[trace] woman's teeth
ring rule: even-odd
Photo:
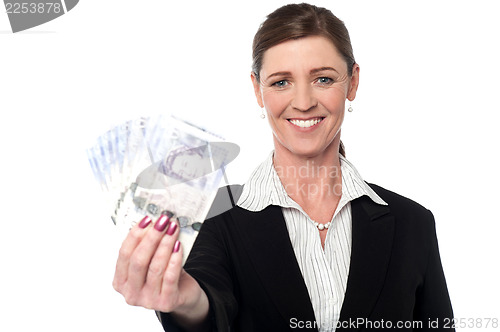
[[[293,124],[299,127],[303,128],[307,128],[317,124],[318,123],[322,121],[322,118],[315,118],[317,119],[304,120],[290,119],[289,121]]]

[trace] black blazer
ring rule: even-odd
[[[375,185],[370,185],[389,206],[378,205],[365,195],[351,202],[352,212],[352,243],[351,260],[346,292],[342,307],[337,331],[382,331],[386,330],[425,331],[451,331],[452,310],[438,250],[434,219],[430,211],[408,199]],[[210,302],[210,314],[215,331],[287,331],[300,330],[317,331],[312,305],[291,244],[281,208],[277,206],[270,206],[259,212],[251,212],[237,206],[204,222],[184,269],[195,278],[206,292]],[[157,313],[166,331],[179,331],[167,314]],[[399,324],[412,325],[413,328],[399,328]]]

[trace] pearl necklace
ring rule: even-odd
[[[324,224],[321,224],[317,222],[314,222],[314,225],[321,231],[325,229],[328,229],[330,227],[331,223],[332,222],[328,222]]]

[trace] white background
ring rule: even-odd
[[[111,285],[120,240],[109,218],[86,159],[85,149],[110,126],[138,116],[169,111],[204,125],[241,146],[241,154],[228,170],[230,183],[243,183],[251,171],[272,149],[270,129],[260,115],[249,78],[252,36],[265,16],[286,1],[178,1],[82,0],[73,10],[58,19],[22,33],[12,34],[6,13],[0,12],[0,125],[2,226],[0,232],[0,331],[162,331],[152,311],[128,306]],[[342,133],[348,156],[366,180],[408,196],[432,210],[436,218],[441,255],[456,318],[500,318],[499,225],[499,182],[498,81],[500,76],[498,36],[500,29],[496,1],[344,1],[313,1],[332,10],[349,28],[357,62],[361,65],[361,82],[353,113],[346,114]],[[478,328],[461,330],[500,330]]]

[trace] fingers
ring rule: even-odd
[[[182,263],[183,253],[181,243],[177,240],[174,245],[170,259],[168,263],[168,266],[163,276],[163,280],[162,289],[164,290],[167,288],[177,288],[178,286],[179,279],[182,269]]]
[[[180,278],[183,271],[182,263],[183,257],[183,250],[180,241],[177,240],[174,245],[172,253],[166,269],[164,272],[159,296],[158,300],[163,312],[170,312],[176,309],[182,301],[180,298],[182,290],[179,284]],[[183,297],[187,297],[185,293]]]
[[[161,293],[162,283],[164,275],[170,266],[170,261],[177,255],[173,255],[174,251],[179,250],[179,245],[177,240],[179,233],[179,228],[177,223],[171,222],[166,231],[165,235],[161,240],[150,262],[146,278],[146,286],[156,297]]]
[[[122,291],[122,287],[127,280],[128,276],[129,263],[133,253],[136,248],[143,238],[147,231],[147,227],[151,224],[152,220],[147,216],[141,220],[139,224],[132,228],[124,241],[120,249],[119,254],[117,261],[113,283],[113,287],[120,292]]]
[[[172,233],[172,225],[176,225],[175,223],[171,223],[169,217],[163,214],[156,222],[153,227],[149,227],[149,229],[135,249],[130,259],[128,270],[127,286],[132,292],[141,290],[145,283],[151,261],[165,233]]]
[[[175,222],[170,222],[170,216],[163,215],[153,224],[150,218],[146,217],[135,227],[131,229],[120,250],[113,282],[114,288],[123,295],[127,303],[131,305],[137,305],[152,309],[162,308],[163,311],[175,308],[179,302],[179,291],[178,286],[182,268],[182,252],[178,238],[180,230],[179,225]],[[169,294],[166,298],[161,294],[164,290]]]

